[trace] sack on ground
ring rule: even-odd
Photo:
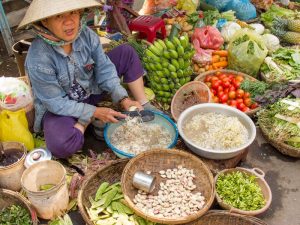
[[[22,109],[14,112],[6,110],[1,111],[0,116],[0,141],[14,141],[19,142],[24,144],[28,150],[32,150],[34,147],[34,142],[33,137],[28,128],[28,123],[26,118],[26,114],[24,109]]]

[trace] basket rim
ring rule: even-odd
[[[78,205],[79,211],[81,215],[87,224],[92,224],[87,212],[86,213],[86,209],[83,203],[83,199],[84,191],[89,184],[89,182],[95,178],[100,173],[105,170],[111,166],[115,165],[121,162],[125,162],[130,160],[127,158],[123,158],[125,159],[118,159],[108,163],[108,164],[98,169],[87,178],[83,183],[79,190],[77,200],[78,198]]]
[[[289,145],[283,142],[280,142],[276,140],[271,138],[266,130],[265,126],[260,123],[259,122],[259,126],[262,133],[265,138],[269,144],[270,144],[276,149],[283,154],[292,157],[296,158],[300,158],[300,149]],[[285,149],[287,152],[282,151],[281,148]]]
[[[181,113],[177,116],[175,116],[174,108],[175,106],[174,107],[175,98],[176,94],[180,92],[185,88],[190,85],[194,84],[198,84],[201,85],[207,90],[208,94],[209,102],[211,101],[211,93],[209,88],[204,82],[196,80],[192,80],[194,81],[191,81],[185,84],[177,90],[175,94],[172,99],[171,104],[171,112],[172,116],[175,121],[179,121],[178,120]],[[201,102],[200,104],[202,104]]]
[[[34,208],[30,202],[23,196],[20,193],[6,189],[4,189],[0,188],[0,194],[3,193],[4,195],[8,195],[16,197],[19,200],[25,204],[26,208],[30,215],[31,220],[33,225],[37,225],[38,223],[37,213],[36,212]]]
[[[104,139],[109,148],[115,153],[119,154],[125,157],[130,158],[136,157],[136,155],[129,153],[127,153],[119,149],[118,149],[114,146],[112,144],[109,139],[107,134],[108,130],[111,125],[111,123],[107,123],[105,126],[104,131]],[[172,149],[177,143],[179,135],[179,132],[177,127],[170,117],[162,113],[156,111],[152,111],[153,113],[162,117],[168,121],[174,129],[175,131],[175,135],[174,139],[167,148],[168,149]]]
[[[8,169],[10,169],[21,163],[24,163],[25,159],[27,154],[26,154],[28,150],[27,149],[25,145],[23,143],[14,141],[3,141],[2,144],[4,143],[8,144],[13,143],[17,143],[21,145],[22,147],[22,149],[17,149],[20,150],[21,150],[23,154],[22,154],[21,158],[20,158],[14,163],[7,166],[2,167],[2,169],[0,166],[0,171],[4,171]]]
[[[264,178],[264,175],[260,176],[256,173],[254,171],[255,168],[251,169],[249,169],[241,167],[237,167],[235,168],[225,169],[217,173],[216,177],[215,175],[214,183],[216,191],[216,199],[218,203],[223,209],[227,209],[231,212],[239,213],[239,214],[255,216],[264,212],[270,207],[272,200],[272,192],[269,185],[268,184]],[[216,185],[218,179],[221,174],[226,174],[235,172],[237,171],[241,171],[255,176],[256,178],[257,179],[262,181],[263,185],[259,184],[260,188],[263,186],[266,188],[269,195],[269,198],[265,205],[260,209],[249,211],[239,209],[232,206],[226,203],[222,200],[217,192]]]
[[[232,73],[238,75],[240,75],[249,79],[253,81],[257,81],[259,80],[249,75],[242,72],[237,71],[233,70],[225,69],[219,69],[217,70],[213,70],[202,73],[199,74],[194,80],[204,81],[203,80],[203,78],[208,75],[213,74],[217,72]],[[251,109],[247,112],[243,112],[246,114],[250,116],[252,116],[256,114],[261,108],[261,106],[258,106],[258,107],[254,109]]]
[[[197,219],[207,212],[213,203],[215,198],[215,190],[213,177],[212,173],[206,164],[200,159],[194,155],[181,150],[173,149],[173,151],[166,151],[167,154],[171,154],[184,156],[192,159],[196,161],[203,167],[207,174],[212,185],[211,196],[207,201],[203,208],[196,213],[188,216],[183,219],[170,219],[158,218],[154,216],[147,215],[143,212],[137,208],[128,195],[125,186],[125,182],[123,182],[126,178],[129,170],[134,163],[144,158],[151,154],[155,154],[159,153],[164,149],[152,149],[154,150],[147,151],[140,154],[135,157],[128,162],[123,171],[121,179],[121,185],[122,191],[124,198],[128,205],[136,214],[153,222],[168,224],[183,224],[188,223]]]

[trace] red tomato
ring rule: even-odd
[[[235,76],[235,80],[241,82],[243,82],[244,78],[244,77],[240,75],[236,75],[238,76]]]
[[[216,95],[217,95],[217,91],[213,89],[210,89],[213,94]]]
[[[235,106],[236,108],[237,104],[237,101],[235,100],[230,100],[230,104],[231,106]]]
[[[244,94],[244,91],[242,89],[238,89],[236,92],[237,98],[243,98]]]
[[[220,79],[219,78],[215,76],[212,76],[210,82],[216,81]]]
[[[225,83],[226,82],[230,82],[230,78],[226,77],[224,77],[223,79],[222,77],[222,82]]]
[[[241,110],[246,107],[244,103],[237,103],[237,107],[240,111]]]
[[[224,91],[224,93],[228,94],[229,92],[229,88],[225,88]]]
[[[223,94],[220,98],[220,100],[222,103],[226,103],[228,100],[228,95],[227,94]]]
[[[222,85],[218,86],[217,91],[219,92],[224,90],[222,86],[220,86]]]
[[[258,107],[258,104],[255,102],[251,104],[253,105],[250,106],[251,109],[254,109]]]
[[[236,91],[236,89],[232,84],[229,88],[229,91]]]
[[[234,75],[233,74],[229,74],[228,77],[229,79],[233,80],[234,79]]]
[[[211,88],[211,84],[212,86],[211,82],[205,82],[206,85],[210,88]]]
[[[227,77],[226,74],[222,73],[216,76],[221,80],[222,80]]]
[[[223,96],[225,93],[222,91],[221,91],[217,93],[217,95],[220,99],[222,95]]]
[[[234,91],[230,91],[228,94],[229,98],[231,99],[235,99],[236,97],[236,92]]]
[[[219,86],[220,86],[222,82],[219,80],[214,80],[216,81],[212,81],[212,88],[216,90],[217,90]]]
[[[217,96],[213,96],[213,102],[215,103],[219,103],[219,98]]]
[[[238,81],[234,80],[233,83],[234,87],[237,89],[239,89],[241,83]]]
[[[241,109],[243,110],[241,111],[246,112],[250,110],[249,107],[245,106],[245,107]]]
[[[204,82],[210,82],[213,76],[211,75],[207,75],[204,80]]]
[[[244,104],[248,107],[250,107],[252,103],[252,100],[249,98],[244,98]]]
[[[243,99],[242,98],[238,98],[236,99],[237,103],[243,103]]]
[[[244,94],[244,98],[250,98],[250,93],[249,92],[245,92]]]
[[[230,82],[228,81],[224,82],[224,80],[222,86],[225,88],[229,88],[230,86]]]

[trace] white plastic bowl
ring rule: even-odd
[[[213,103],[206,103],[197,105],[191,107],[182,112],[178,120],[177,124],[180,135],[183,139],[188,148],[200,156],[211,159],[222,160],[232,158],[238,155],[250,145],[255,140],[256,134],[256,128],[254,122],[244,113],[232,107],[225,105]],[[220,150],[216,149],[214,150],[203,148],[201,148],[189,140],[185,135],[183,131],[183,126],[187,120],[191,119],[195,115],[199,113],[208,113],[211,112],[222,114],[229,116],[236,116],[239,120],[245,127],[248,131],[249,137],[247,142],[243,145],[239,147],[228,150]],[[222,124],[219,125],[222,126]]]

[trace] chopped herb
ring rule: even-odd
[[[1,210],[0,211],[0,224],[3,225],[31,225],[32,223],[30,216],[27,210],[24,208],[18,205],[12,205],[10,206],[5,208]]]

